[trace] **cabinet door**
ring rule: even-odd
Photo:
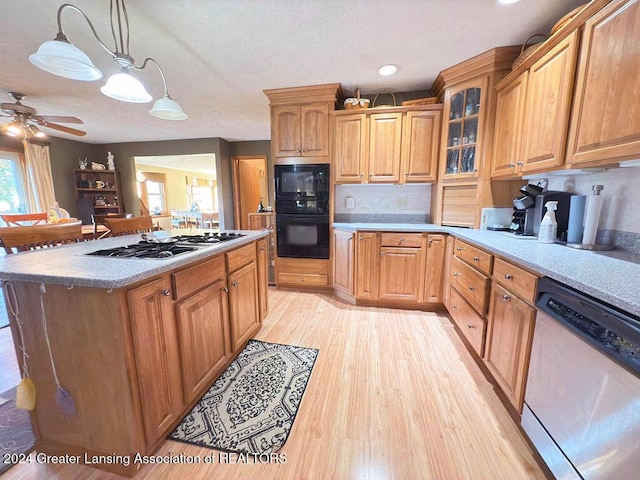
[[[350,295],[354,293],[353,288],[354,252],[353,233],[339,230],[334,230],[333,241],[333,285],[334,289],[340,290]]]
[[[356,297],[362,299],[378,299],[378,294],[379,251],[378,235],[374,232],[357,232],[356,257]]]
[[[379,299],[418,301],[422,261],[422,248],[385,247],[380,247],[380,270]]]
[[[231,328],[232,351],[237,352],[247,340],[260,329],[260,321],[258,299],[257,272],[255,263],[253,262],[228,275],[230,320]]]
[[[300,147],[302,156],[328,156],[328,143],[329,133],[328,124],[329,104],[325,102],[319,103],[303,105],[300,106]]]
[[[226,283],[221,280],[180,302],[176,307],[176,311],[182,372],[184,397],[185,403],[189,403],[197,397],[211,382],[224,366],[230,357],[229,322],[227,304],[227,298],[224,290]]]
[[[256,242],[257,256],[256,254],[257,272],[260,314],[260,322],[268,315],[268,291],[269,269],[268,240],[266,237]]]
[[[369,127],[369,182],[398,182],[400,177],[401,142],[402,126],[402,113],[388,113],[386,114],[370,114]]]
[[[454,249],[454,237],[450,236],[446,236],[446,242],[444,262],[443,281],[443,303],[451,314],[450,303],[450,294],[451,290],[450,281],[450,271],[451,259],[453,255]]]
[[[564,161],[566,143],[566,133],[568,129],[571,99],[577,54],[577,31],[556,46],[530,68],[528,81],[523,132],[523,164],[520,169],[522,173],[538,171],[562,165]]]
[[[638,52],[638,30],[640,26],[640,2],[633,0],[616,0],[586,22],[580,52],[580,56],[567,150],[567,163],[576,164],[608,159],[640,159],[640,103],[637,98],[640,87],[640,56]]]
[[[535,309],[516,297],[501,286],[494,283],[492,287],[485,357],[485,363],[505,394],[517,411],[521,412],[524,395],[527,371],[535,318]]]
[[[146,435],[147,447],[155,446],[158,439],[162,438],[181,413],[183,406],[182,385],[176,326],[170,296],[169,277],[162,277],[127,292],[131,323],[132,335],[143,414],[143,419]]]
[[[360,183],[367,180],[368,170],[366,163],[368,152],[368,126],[366,114],[354,114],[354,115],[340,116],[334,117],[333,142],[332,162],[335,167],[336,172],[335,174],[336,182],[351,183]]]
[[[441,130],[441,111],[410,111],[405,114],[403,129],[402,166],[403,182],[434,182],[437,178],[437,162],[439,150],[439,142]]]
[[[424,292],[424,302],[435,303],[442,303],[443,299],[443,278],[446,244],[445,235],[437,234],[431,234],[427,235],[426,250],[425,275]]]
[[[292,106],[287,105],[285,106],[276,106],[272,107],[272,142],[276,142],[273,150],[276,157],[283,157],[300,156],[301,145],[300,141],[301,135],[300,129],[301,125],[300,118],[300,107],[296,105]]]
[[[443,127],[440,158],[440,178],[477,178],[482,165],[483,134],[487,97],[488,77],[482,77],[447,89],[445,93],[443,117]]]
[[[523,133],[523,126],[525,102],[527,87],[528,71],[526,71],[514,81],[497,93],[496,117],[495,121],[493,159],[491,177],[507,177],[514,176],[522,161],[521,154],[521,141]]]

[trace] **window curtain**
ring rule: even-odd
[[[33,213],[44,212],[48,212],[55,202],[55,195],[50,161],[49,146],[42,146],[31,143],[23,140],[24,152],[22,164],[25,185],[25,195],[27,204],[29,211]]]

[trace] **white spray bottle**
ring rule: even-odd
[[[547,211],[541,222],[539,230],[538,241],[541,243],[554,243],[557,233],[557,222],[555,214],[556,213],[558,201],[548,201],[545,205]]]

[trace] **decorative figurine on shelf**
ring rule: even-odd
[[[108,150],[107,161],[107,165],[109,170],[115,170],[114,157],[114,155],[109,151]]]
[[[94,170],[106,170],[106,166],[104,164],[93,162],[91,162],[91,169]]]
[[[87,169],[88,161],[88,159],[86,158],[80,158],[79,161],[79,166],[81,170],[83,170]]]
[[[262,200],[261,196],[260,199],[259,204],[257,209],[257,213],[261,213],[265,212],[265,209]]]

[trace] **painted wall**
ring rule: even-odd
[[[558,190],[567,191],[583,195],[591,195],[592,185],[599,184],[603,185],[605,189],[601,193],[604,197],[599,226],[599,230],[613,230],[640,234],[640,214],[638,198],[638,191],[640,184],[640,167],[622,168],[608,169],[604,171],[586,174],[578,172],[564,175],[549,175],[549,190]]]

